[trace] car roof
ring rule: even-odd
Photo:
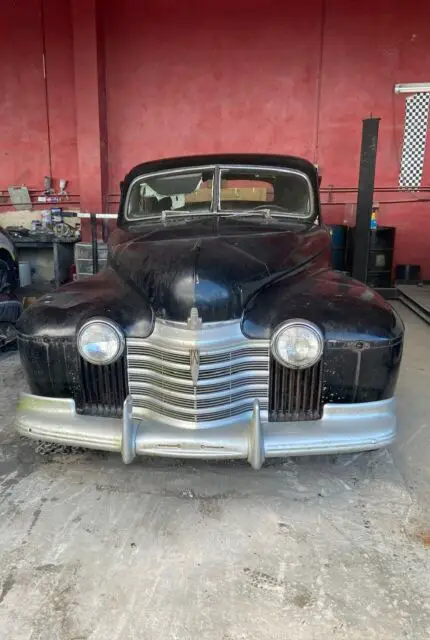
[[[234,153],[236,154],[223,154],[193,155],[159,159],[142,163],[134,167],[126,176],[124,182],[124,186],[128,186],[131,181],[142,174],[159,171],[187,167],[198,166],[227,164],[250,165],[288,168],[300,171],[308,175],[313,183],[317,178],[317,169],[310,161],[296,156],[250,153],[242,154]]]

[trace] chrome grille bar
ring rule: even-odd
[[[131,337],[127,341],[127,366],[129,387],[137,417],[158,419],[166,423],[184,428],[207,428],[228,424],[239,419],[250,419],[254,400],[259,399],[263,416],[267,417],[269,376],[269,342],[264,340],[249,340],[241,333],[240,322],[210,323],[197,330],[188,329],[187,325],[157,320],[152,335],[145,339]],[[190,350],[199,350],[199,371],[197,383],[193,382],[191,371]]]
[[[269,390],[269,420],[273,422],[298,421],[307,421],[319,419],[322,414],[322,361],[305,370],[295,370],[283,367],[272,357],[270,366],[271,370]]]

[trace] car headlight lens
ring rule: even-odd
[[[324,345],[324,340],[321,330],[315,325],[307,321],[298,319],[286,322],[277,328],[272,339],[272,352],[275,358],[284,366],[295,369],[302,369],[310,367],[316,363],[322,356]]]
[[[121,330],[117,324],[109,320],[101,319],[94,319],[84,324],[79,331],[77,337],[77,345],[80,355],[87,361],[96,365],[105,365],[113,363],[122,355],[125,344],[124,336]]]

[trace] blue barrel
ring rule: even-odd
[[[332,265],[334,270],[345,271],[346,267],[346,256],[347,234],[348,228],[344,225],[331,225],[332,253]]]

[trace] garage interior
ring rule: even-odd
[[[416,95],[430,96],[430,7],[420,1],[405,8],[391,0],[307,0],[306,4],[220,0],[214,7],[191,0],[147,2],[135,0],[6,0],[0,21],[0,226],[13,231],[18,252],[23,303],[75,277],[86,277],[105,265],[108,233],[114,228],[122,178],[134,165],[152,159],[192,154],[253,152],[298,155],[317,164],[321,179],[322,218],[333,230],[333,259],[340,271],[353,271],[352,245],[357,246],[360,178],[367,167],[362,148],[363,120],[379,121],[371,206],[364,207],[365,227],[389,244],[366,247],[366,268],[406,323],[406,345],[398,390],[399,436],[394,446],[378,452],[288,459],[267,463],[258,474],[244,464],[143,459],[126,468],[118,456],[28,441],[12,430],[17,395],[27,387],[13,342],[0,352],[0,471],[2,516],[0,526],[0,635],[12,639],[73,640],[191,638],[234,640],[303,638],[430,638],[430,445],[427,391],[430,381],[430,161],[426,118],[421,118],[423,146],[414,149],[413,177],[407,173],[408,109]],[[387,258],[370,270],[367,248]],[[57,235],[47,236],[43,221],[58,219]]]

